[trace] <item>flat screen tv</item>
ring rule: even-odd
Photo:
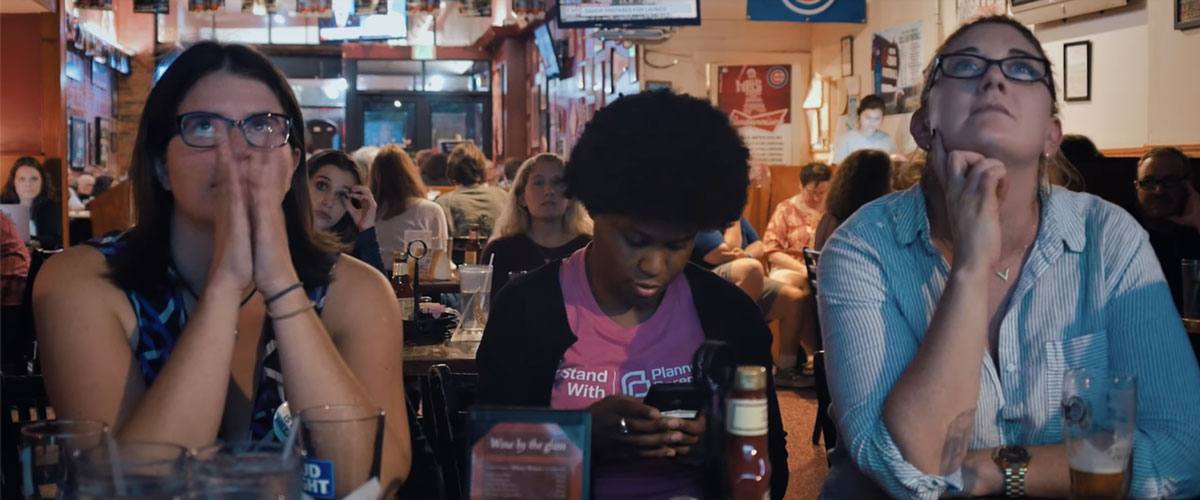
[[[368,15],[362,16],[351,14],[343,26],[338,26],[334,17],[323,17],[318,20],[319,38],[323,42],[402,39],[407,38],[407,12],[402,8],[389,11],[387,14]]]
[[[557,78],[561,75],[560,60],[556,50],[555,44],[548,25],[542,24],[535,29],[535,43],[545,66],[546,76],[549,78]]]
[[[700,0],[558,0],[558,21],[560,26],[569,28],[590,27],[612,28],[625,27],[678,25],[701,25],[700,8]]]

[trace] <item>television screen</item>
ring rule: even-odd
[[[555,49],[555,45],[550,31],[548,25],[542,24],[535,29],[535,43],[545,66],[546,76],[549,78],[555,78],[559,77],[561,72],[559,59]]]
[[[343,26],[338,26],[334,17],[323,17],[318,20],[319,35],[321,42],[339,41],[378,40],[403,39],[407,37],[407,13],[405,9],[392,9],[386,14],[381,14],[361,16],[350,14]]]
[[[559,0],[558,23],[563,27],[611,27],[634,26],[690,25],[700,25],[700,0]]]

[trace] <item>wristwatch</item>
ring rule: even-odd
[[[993,450],[992,459],[1004,473],[1004,493],[1009,498],[1025,497],[1025,484],[1030,456],[1029,452],[1022,446],[1003,446]]]

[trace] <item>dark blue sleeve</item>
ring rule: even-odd
[[[740,219],[740,223],[743,240],[743,248],[761,240],[760,236],[749,221],[744,216]]]
[[[353,250],[353,256],[377,269],[387,277],[388,273],[382,261],[381,252],[374,227],[358,233]]]
[[[692,259],[695,263],[711,266],[703,261],[704,256],[718,247],[724,242],[723,232],[715,230],[709,231],[701,231],[697,233],[692,255]]]

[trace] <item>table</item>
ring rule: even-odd
[[[428,280],[422,279],[418,286],[420,294],[432,296],[436,299],[436,295],[443,294],[451,294],[460,293],[460,284],[459,280],[455,278],[444,280]]]
[[[442,363],[447,364],[454,373],[477,373],[475,357],[479,342],[470,341],[456,342],[439,344],[414,346],[405,345],[404,350],[404,372],[406,376],[423,376],[427,374],[431,366]]]

